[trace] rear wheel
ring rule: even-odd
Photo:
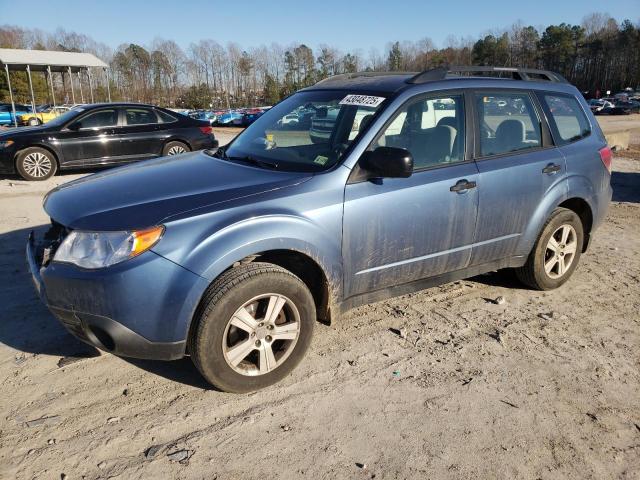
[[[28,121],[28,125],[31,126],[36,126],[40,124],[41,123],[39,119],[35,118],[30,118]]]
[[[564,208],[556,208],[543,228],[529,257],[526,264],[515,272],[521,281],[530,287],[541,290],[547,290],[557,288],[566,282],[577,267],[584,241],[584,234],[581,220],[575,212]]]
[[[208,382],[224,391],[240,393],[254,391],[276,383],[290,373],[302,359],[310,343],[316,316],[315,305],[311,294],[305,284],[297,277],[283,268],[267,263],[254,262],[231,269],[212,284],[199,309],[189,339],[189,350],[195,365]]]
[[[166,144],[163,149],[162,156],[172,155],[176,155],[185,153],[191,150],[189,148],[185,143],[178,141],[171,141]]]
[[[35,181],[42,181],[51,177],[56,173],[57,167],[57,163],[52,153],[42,148],[36,147],[32,147],[23,150],[18,153],[16,161],[16,168],[21,177],[26,180]]]

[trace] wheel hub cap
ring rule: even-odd
[[[560,278],[565,275],[573,263],[577,249],[577,235],[573,226],[566,224],[556,229],[549,239],[545,250],[544,267],[546,274],[551,278],[555,279]]]
[[[51,171],[52,165],[51,160],[45,155],[39,152],[35,152],[27,155],[23,161],[23,167],[27,174],[36,178],[41,178],[46,176]]]
[[[227,324],[222,341],[223,356],[228,365],[235,371],[243,375],[250,376],[262,375],[270,372],[282,365],[293,351],[299,337],[301,324],[299,312],[291,300],[279,294],[270,293],[258,296],[253,298],[237,309]]]

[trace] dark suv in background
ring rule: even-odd
[[[309,345],[316,320],[330,321],[351,307],[503,268],[514,268],[524,285],[543,290],[558,288],[571,278],[597,227],[603,222],[612,193],[610,178],[612,154],[599,127],[580,92],[559,75],[543,71],[481,67],[462,67],[411,74],[360,73],[336,76],[289,96],[264,114],[225,147],[123,167],[62,185],[48,194],[43,207],[52,220],[46,236],[32,235],[26,250],[36,287],[54,315],[78,338],[115,354],[154,359],[177,359],[189,354],[206,380],[226,391],[243,392],[260,389],[283,378],[299,363]],[[310,110],[323,119],[332,110],[329,135],[314,135],[314,122],[284,122],[293,113]],[[477,71],[509,78],[466,77],[455,74]]]
[[[54,175],[58,169],[84,168],[107,166],[218,146],[209,122],[198,120],[150,105],[122,103],[107,103],[79,106],[41,126],[13,129],[0,134],[0,173],[17,173],[27,180],[44,180]]]

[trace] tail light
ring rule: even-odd
[[[613,154],[611,148],[608,146],[605,147],[599,150],[600,157],[603,163],[603,164],[609,173],[611,173],[612,169],[612,160]]]
[[[208,135],[212,134],[213,130],[211,126],[202,126],[204,127],[199,127],[200,130],[203,134]]]

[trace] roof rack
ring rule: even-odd
[[[557,73],[545,70],[523,68],[507,67],[485,66],[445,66],[424,71],[407,80],[407,83],[414,84],[419,84],[431,81],[443,80],[451,73],[482,73],[487,72],[499,74],[500,78],[504,74],[509,74],[509,77],[515,80],[532,81],[547,81],[559,83],[569,83],[564,77]]]

